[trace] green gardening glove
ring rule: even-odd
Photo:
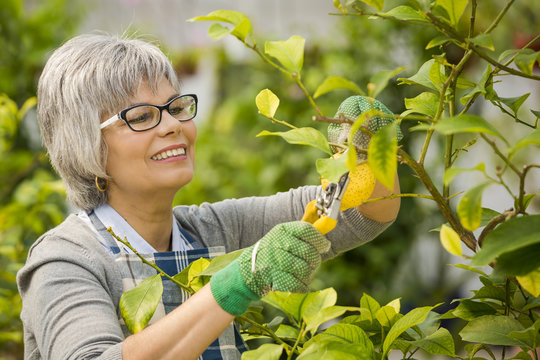
[[[214,298],[223,309],[233,315],[238,316],[245,312],[252,301],[260,299],[271,290],[297,292],[307,292],[314,273],[321,263],[321,254],[329,250],[330,243],[312,224],[300,221],[295,221],[277,225],[254,245],[248,248],[234,261],[225,268],[216,273],[211,279],[210,284]]]
[[[391,115],[393,114],[386,106],[379,101],[370,97],[362,96],[351,96],[343,101],[338,108],[335,118],[343,116],[355,122],[362,112],[374,109],[382,111],[384,113]],[[344,123],[342,124],[330,124],[328,128],[328,138],[330,142],[342,144],[348,142],[348,138],[351,127],[351,124]],[[374,133],[382,127],[394,121],[395,119],[376,116],[374,116],[367,123],[363,124],[370,132]],[[367,149],[370,141],[370,136],[362,131],[358,130],[353,137],[353,142],[356,147],[362,149]],[[400,128],[396,124],[398,141],[402,139],[402,134]],[[366,154],[358,154],[359,160],[366,160]],[[337,152],[336,148],[333,152]]]

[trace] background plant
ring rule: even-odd
[[[538,110],[530,109],[536,120],[523,121],[518,112],[529,93],[508,99],[497,95],[492,85],[500,75],[510,75],[539,80],[532,70],[539,58],[539,53],[529,48],[537,40],[538,36],[518,50],[501,51],[497,59],[486,52],[496,50],[491,33],[499,24],[514,1],[507,2],[490,24],[478,31],[474,26],[478,6],[475,1],[460,1],[410,2],[382,13],[384,3],[380,1],[365,1],[380,12],[370,12],[355,4],[350,8],[338,2],[334,2],[341,15],[363,15],[424,25],[440,34],[427,44],[427,48],[440,47],[442,52],[425,62],[412,77],[398,79],[402,84],[422,87],[425,91],[412,98],[405,99],[405,112],[397,116],[398,121],[412,120],[419,123],[411,131],[425,131],[424,144],[417,159],[395,145],[395,136],[374,135],[369,150],[372,158],[383,159],[377,163],[369,163],[381,183],[389,183],[394,173],[396,159],[410,168],[430,194],[421,196],[435,201],[447,224],[439,228],[442,245],[454,254],[462,256],[461,243],[477,254],[472,260],[472,265],[486,265],[496,260],[495,272],[489,277],[483,272],[479,278],[484,284],[471,299],[462,299],[460,306],[488,306],[463,319],[470,322],[460,334],[462,340],[500,346],[520,346],[523,350],[520,356],[527,357],[526,351],[536,348],[538,333],[538,315],[530,310],[537,306],[540,258],[532,255],[525,261],[517,260],[526,254],[538,254],[540,237],[534,224],[538,223],[537,215],[531,215],[526,211],[537,191],[527,192],[525,188],[526,177],[530,170],[540,166],[534,163],[519,164],[514,155],[526,146],[539,145],[537,124],[539,115]],[[265,42],[264,52],[255,44],[249,19],[238,13],[216,11],[208,15],[193,19],[223,22],[233,25],[230,29],[216,22],[210,27],[209,34],[216,39],[230,33],[256,52],[263,60],[280,71],[289,75],[302,91],[320,119],[325,120],[323,113],[302,81],[304,39],[294,36],[285,41]],[[270,90],[262,90],[256,100],[260,113],[273,121],[294,128],[286,132],[262,134],[282,136],[287,142],[311,145],[320,149],[326,148],[322,138],[310,129],[298,129],[288,123],[274,118],[279,104],[279,98]],[[487,120],[469,111],[480,95],[491,102],[515,120],[516,126],[526,126],[530,133],[516,141],[510,141]],[[503,164],[488,172],[483,163],[468,169],[453,166],[457,158],[462,156],[479,139],[485,141]],[[501,214],[481,207],[482,192],[491,184],[503,186],[514,200],[511,209]],[[436,184],[424,165],[433,136],[441,136],[446,143],[441,162],[444,166],[445,175],[441,184]],[[452,194],[450,185],[455,176],[463,172],[480,170],[487,179],[467,190],[455,206],[450,199],[460,194]],[[339,88],[345,88],[361,93],[359,86],[343,78],[332,77],[325,80],[316,90],[315,94]],[[485,68],[482,76],[476,83],[464,78],[463,70],[470,59],[483,59]],[[378,94],[392,75],[398,73],[398,69],[373,75],[366,92],[371,95]],[[464,51],[454,64],[447,61],[445,49],[450,43]],[[461,29],[460,20],[467,8],[470,14],[468,27]],[[518,178],[516,188],[512,189],[505,175],[511,172]],[[328,177],[333,177],[324,166],[325,160],[318,163],[319,172]],[[486,329],[502,335],[493,337],[470,329]],[[342,173],[344,165],[355,166],[352,160],[347,164],[334,164],[332,168],[341,167],[336,173]],[[459,310],[452,310],[445,317],[458,316]],[[404,194],[400,196],[418,197],[420,194]],[[478,349],[470,349],[471,358]],[[477,269],[462,265],[473,272]],[[512,62],[518,69],[509,67]],[[508,245],[510,237],[515,241]],[[500,292],[496,298],[493,291]],[[521,332],[529,334],[521,337]]]

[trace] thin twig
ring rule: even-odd
[[[515,216],[515,212],[512,208],[492,218],[487,224],[482,231],[478,238],[478,246],[481,247],[485,238],[495,227],[501,223],[506,221],[510,218],[514,216]]]
[[[291,346],[289,345],[275,334],[273,331],[266,327],[261,325],[245,316],[246,315],[239,315],[241,316],[237,316],[237,318],[249,323],[254,327],[261,331],[265,332],[267,334],[275,341],[280,344],[283,344],[289,351],[291,350]]]
[[[319,116],[321,115],[318,116],[314,116],[313,115],[312,120],[318,122],[322,122],[336,124],[342,124],[346,123],[348,124],[352,124],[355,122],[345,117],[335,118],[329,118],[325,116]]]
[[[117,240],[128,247],[136,255],[137,255],[142,262],[150,266],[157,271],[160,275],[164,276],[180,287],[182,289],[187,292],[191,295],[195,293],[193,290],[172,277],[165,272],[154,263],[150,262],[139,253],[129,242],[126,238],[122,239],[114,233],[111,227],[106,230]]]
[[[399,194],[392,194],[387,196],[375,198],[367,199],[369,200],[364,201],[364,203],[368,203],[382,200],[398,198],[405,197],[411,197],[422,198],[431,200],[435,201],[434,197],[429,195],[412,193],[401,193]]]

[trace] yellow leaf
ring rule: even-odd
[[[521,286],[532,295],[536,297],[540,296],[540,268],[539,268],[523,276],[515,276]]]
[[[397,298],[393,300],[386,305],[387,306],[393,307],[395,309],[396,313],[399,313],[400,311],[400,298]]]
[[[255,100],[258,109],[261,114],[268,117],[272,118],[274,115],[279,105],[279,99],[272,91],[268,89],[263,89],[265,90],[260,91]]]
[[[441,243],[445,250],[454,255],[458,256],[462,256],[462,247],[460,238],[458,234],[450,227],[443,224],[441,228],[440,235],[440,239]]]

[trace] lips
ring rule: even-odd
[[[152,160],[164,160],[169,158],[174,157],[182,156],[186,154],[186,151],[185,146],[171,146],[173,147],[166,148],[151,157]]]

